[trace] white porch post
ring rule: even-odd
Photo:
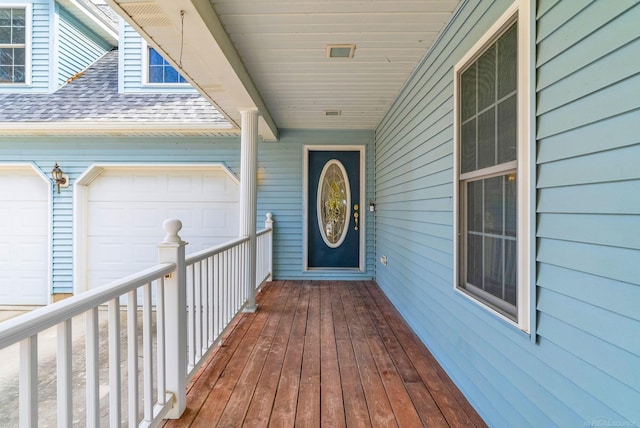
[[[166,390],[174,394],[175,398],[174,405],[167,415],[168,419],[178,419],[186,408],[187,351],[187,319],[185,247],[187,243],[183,241],[178,234],[182,227],[182,223],[176,219],[168,219],[163,224],[163,228],[166,233],[164,240],[158,247],[158,263],[172,262],[177,264],[176,270],[164,279],[165,299],[165,338]]]
[[[257,309],[255,293],[256,271],[256,228],[257,186],[257,157],[258,135],[258,109],[246,109],[241,111],[241,146],[240,211],[240,236],[249,236],[249,242],[244,269],[244,284],[247,295],[247,305],[244,312],[255,312]]]

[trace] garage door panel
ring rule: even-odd
[[[42,287],[46,285],[42,277],[37,273],[30,271],[24,271],[16,270],[11,273],[5,273],[0,276],[0,301],[7,302],[3,304],[42,304],[47,303],[28,303],[31,302],[41,302],[42,298]]]
[[[126,262],[131,259],[130,248],[131,248],[130,243],[124,242],[120,239],[116,238],[102,237],[97,238],[89,238],[88,243],[91,249],[90,252],[91,257],[89,259],[89,269],[96,269],[100,267],[106,268],[109,267],[116,267]]]
[[[3,190],[0,196],[0,202],[12,201],[42,201],[43,191],[47,186],[43,179],[36,174],[31,168],[24,168],[22,169],[0,170],[0,178],[3,183],[11,183],[11,186],[3,186]]]
[[[202,182],[201,177],[197,177],[197,179],[189,175],[176,174],[171,176],[167,182],[165,188],[167,196],[180,196],[184,194],[185,189],[190,189],[191,195],[197,195],[202,194]]]
[[[220,235],[232,231],[236,231],[236,233],[230,236],[237,236],[239,229],[239,218],[233,206],[229,204],[226,204],[217,208],[208,208],[203,210],[202,215],[202,228],[203,232],[209,235]]]
[[[37,239],[32,242],[23,242],[15,247],[19,250],[16,253],[19,258],[16,262],[17,265],[30,270],[41,268],[42,261],[47,255],[47,250],[38,239]]]
[[[4,169],[0,166],[0,178],[6,185],[0,193],[0,304],[24,304],[35,305],[46,304],[48,299],[48,193],[51,188],[31,167],[10,167]]]
[[[239,229],[238,184],[222,171],[194,171],[187,168],[173,171],[144,171],[106,170],[88,186],[87,244],[88,254],[87,261],[89,288],[94,287],[147,268],[157,263],[157,246],[165,235],[161,225],[167,218],[179,218],[184,225],[179,235],[188,243],[187,254],[222,243],[237,235]]]
[[[213,200],[218,201],[238,201],[238,185],[228,175],[224,174],[224,177],[217,177],[220,179],[206,181],[203,186],[203,193],[209,195],[213,195]]]
[[[146,206],[139,206],[142,205],[133,203],[125,205],[129,209],[126,211],[131,212],[133,219],[132,223],[133,229],[137,235],[147,235],[158,234],[161,230],[160,226],[163,220],[161,220],[164,211],[163,207],[153,207],[151,203]]]
[[[0,209],[0,219],[2,219],[2,224],[0,224],[0,235],[9,238],[18,238],[26,236],[35,236],[41,239],[47,235],[47,224],[46,220],[47,206],[46,202],[12,201],[6,201],[1,203],[9,206]]]

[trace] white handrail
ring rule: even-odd
[[[190,255],[186,257],[185,262],[188,265],[201,261],[207,258],[224,252],[240,244],[249,240],[249,237],[245,236],[231,240],[217,246],[199,251]]]
[[[164,263],[90,290],[83,293],[66,299],[51,305],[39,308],[27,313],[0,323],[0,349],[5,348],[83,313],[89,310],[104,304],[141,286],[172,272],[176,265],[172,263]]]
[[[182,226],[180,220],[167,220],[162,226],[168,234],[159,246],[159,263],[155,266],[48,306],[0,323],[0,350],[20,342],[20,365],[19,406],[20,426],[38,426],[38,334],[57,325],[58,336],[57,355],[58,367],[57,412],[59,425],[68,425],[73,418],[72,391],[72,340],[72,318],[85,314],[86,390],[84,406],[86,410],[86,424],[92,426],[100,423],[100,380],[109,380],[109,418],[112,424],[119,425],[122,417],[129,419],[129,425],[158,426],[164,417],[179,418],[186,406],[186,384],[219,341],[225,331],[248,303],[246,270],[252,238],[241,237],[185,257],[185,244],[177,234]],[[271,214],[267,214],[266,228],[256,233],[256,288],[272,277],[273,222]],[[98,309],[107,305],[109,379],[99,379],[99,344]],[[123,415],[123,389],[128,390],[128,413]],[[127,354],[126,373],[121,368],[121,352]],[[126,330],[121,330],[120,317],[126,315]],[[121,331],[126,333],[127,345],[122,344]],[[136,325],[142,315],[142,332]],[[153,320],[152,310],[155,314],[155,332],[151,327]],[[126,305],[126,312],[121,311],[121,299]],[[157,366],[155,373],[151,364],[154,360]],[[136,342],[141,334],[142,347]],[[138,364],[137,358],[142,358],[142,368]],[[142,303],[138,296],[139,291],[143,293]],[[128,379],[126,383],[121,379],[126,375]],[[143,414],[140,422],[139,408]],[[143,401],[140,408],[138,398]]]

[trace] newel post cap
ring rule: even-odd
[[[164,238],[163,243],[181,243],[182,240],[178,233],[182,228],[182,222],[177,219],[168,219],[163,222],[162,227],[166,234]]]

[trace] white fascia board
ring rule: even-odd
[[[91,29],[117,47],[119,38],[117,25],[115,25],[107,20],[102,16],[88,8],[80,2],[76,0],[56,0],[56,2],[64,7]]]
[[[202,135],[218,135],[222,136],[239,135],[240,130],[229,125],[223,125],[211,123],[191,123],[115,122],[0,122],[0,132],[6,135],[81,135],[98,134],[102,135],[167,134]]]

